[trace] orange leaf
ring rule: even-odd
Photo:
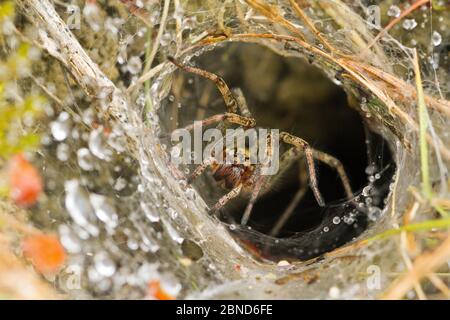
[[[41,176],[35,168],[25,158],[22,154],[18,154],[11,159],[8,171],[10,187],[10,196],[16,204],[25,207],[33,206],[36,202],[43,189]]]
[[[39,272],[47,274],[57,272],[61,268],[64,263],[66,255],[64,249],[56,236],[40,234],[41,235],[35,235],[28,237],[23,241],[22,246],[23,252],[26,257],[31,260],[32,263]]]
[[[157,300],[174,300],[175,298],[171,295],[169,294],[162,288],[159,280],[150,280],[148,284],[149,291],[149,296]]]

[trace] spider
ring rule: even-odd
[[[301,186],[270,232],[270,236],[276,236],[292,214],[306,192],[308,187],[307,179],[309,175],[309,185],[319,206],[326,206],[319,190],[317,176],[314,164],[314,158],[335,169],[339,176],[348,200],[354,197],[348,177],[341,162],[336,158],[324,152],[314,149],[304,140],[287,132],[280,132],[279,140],[293,147],[283,153],[280,159],[279,170],[276,175],[268,177],[260,174],[263,164],[252,164],[247,161],[230,164],[221,164],[213,157],[204,160],[193,172],[188,179],[188,183],[191,183],[209,167],[212,171],[214,179],[230,191],[220,198],[211,209],[210,213],[215,213],[225,206],[232,199],[243,193],[251,196],[241,220],[241,225],[246,225],[249,220],[253,207],[261,193],[267,192],[276,181],[278,177],[296,162],[300,163],[300,178]],[[252,116],[242,92],[239,88],[231,90],[223,79],[217,75],[205,70],[183,64],[172,57],[168,57],[169,61],[182,70],[208,79],[214,83],[221,94],[226,106],[226,113],[217,114],[202,120],[201,125],[206,126],[216,124],[220,126],[236,125],[245,129],[256,127],[256,121]],[[267,140],[267,152],[271,153],[270,138],[268,135]],[[195,125],[189,125],[184,129],[192,130]],[[299,161],[304,157],[306,161]],[[244,154],[248,153],[244,150]]]

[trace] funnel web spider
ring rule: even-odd
[[[261,175],[261,167],[265,164],[251,164],[246,162],[234,164],[221,164],[213,157],[206,159],[196,168],[188,179],[189,184],[209,167],[212,171],[214,179],[218,182],[222,182],[229,192],[218,200],[216,204],[211,208],[211,212],[216,212],[222,208],[232,199],[242,193],[250,194],[250,198],[241,220],[241,225],[246,225],[250,217],[252,209],[259,196],[268,190],[282,172],[304,157],[306,161],[300,163],[302,169],[306,163],[306,170],[300,170],[300,177],[301,187],[280,217],[270,232],[270,236],[276,236],[292,214],[307,190],[307,181],[309,176],[309,185],[319,206],[326,205],[319,190],[316,172],[314,165],[314,159],[318,160],[335,169],[339,176],[348,199],[354,198],[348,177],[341,162],[333,156],[313,148],[303,139],[286,132],[281,132],[279,136],[281,141],[292,146],[280,158],[279,173],[274,176],[267,176]],[[250,112],[243,94],[239,88],[231,90],[222,78],[215,74],[198,68],[182,64],[172,57],[168,57],[169,61],[179,68],[189,73],[195,74],[212,81],[220,92],[226,105],[226,113],[217,114],[200,121],[203,126],[217,124],[222,128],[227,125],[236,125],[245,129],[256,127],[256,122]],[[267,152],[271,152],[269,141],[272,141],[268,135],[267,139],[268,143]],[[194,125],[189,125],[184,129],[193,130]]]

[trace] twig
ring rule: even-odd
[[[442,279],[441,279],[435,274],[429,274],[427,277],[434,286],[441,291],[444,296],[448,299],[450,299],[450,291],[449,289]]]
[[[431,182],[429,177],[428,152],[428,147],[426,137],[429,120],[425,104],[423,89],[418,57],[416,48],[414,49],[413,60],[413,64],[415,73],[415,77],[417,92],[417,99],[419,118],[419,133],[420,155],[421,162],[422,182],[422,186],[423,192],[426,198],[430,199],[432,194]]]
[[[414,48],[413,61],[417,91],[418,108],[420,128],[419,133],[419,139],[421,163],[422,181],[422,187],[424,195],[430,203],[433,197],[433,193],[429,175],[429,159],[428,148],[426,136],[427,135],[426,131],[431,126],[425,102],[421,76],[417,51]],[[437,211],[443,216],[446,217],[447,215],[446,211],[436,204],[432,204]],[[437,135],[434,135],[434,140],[438,139]],[[445,185],[445,180],[441,182]],[[441,174],[441,178],[445,179]],[[439,155],[437,160],[440,160]]]
[[[105,75],[87,54],[64,22],[57,13],[49,0],[18,0],[17,3],[27,12],[26,16],[36,27],[39,32],[39,37],[42,44],[49,54],[60,61],[71,73],[74,78],[88,96],[95,98],[106,96],[109,100],[109,109],[107,110],[110,116],[123,122],[127,122],[127,101],[126,97]]]
[[[166,26],[169,9],[170,4],[170,0],[164,0],[164,5],[159,28],[156,38],[153,41],[152,45],[152,49],[148,57],[145,62],[146,64],[146,69],[144,69],[145,73],[150,68],[152,64],[158,50],[162,36],[165,30]]]
[[[410,271],[396,280],[385,293],[381,295],[381,299],[400,299],[411,289],[415,282],[420,281],[425,276],[431,273],[445,263],[450,257],[450,236],[433,251],[429,253],[428,252],[423,254],[416,259]]]
[[[409,233],[405,231],[401,233],[401,241],[402,245],[406,248],[406,251],[410,257],[417,253],[417,246],[415,241],[415,237],[414,233]],[[409,210],[404,214],[403,219],[403,225],[407,225],[411,223],[414,219],[420,206],[418,202],[416,201],[415,201]]]
[[[164,62],[156,66],[145,73],[134,83],[127,88],[127,93],[130,94],[137,88],[145,82],[151,79],[152,78],[161,71],[162,71],[164,67],[168,65],[169,64]]]
[[[408,270],[412,270],[412,264],[410,256],[415,250],[412,249],[415,247],[415,239],[414,234],[403,231],[400,238],[400,252],[403,260]],[[419,208],[419,203],[415,202],[409,211],[408,210],[403,219],[404,225],[408,225],[414,218]],[[421,285],[418,281],[414,283],[414,288],[420,300],[426,300],[426,296]]]
[[[434,229],[445,229],[450,227],[450,219],[441,219],[429,220],[417,223],[405,225],[398,228],[390,229],[371,237],[351,244],[334,250],[324,255],[326,257],[332,257],[344,254],[348,252],[352,252],[357,249],[362,248],[374,242],[392,237],[392,236],[400,234],[405,231],[412,232],[428,231]]]
[[[395,92],[402,97],[409,100],[412,98],[417,99],[417,92],[415,87],[401,79],[400,79],[389,73],[372,66],[359,61],[348,60],[348,64],[352,65],[355,68],[361,69],[361,73],[364,69],[364,71],[369,73],[373,75],[380,80],[393,87],[391,91]],[[426,94],[425,99],[426,105],[438,111],[448,117],[450,117],[450,101],[440,99],[427,95]]]
[[[224,17],[226,10],[227,4],[228,6],[231,1],[232,0],[225,0],[221,5],[218,12],[218,24],[219,30],[225,34],[227,34],[228,33],[227,28],[225,25],[225,21]]]
[[[180,14],[175,14],[176,27],[175,25],[176,33],[177,51],[175,55],[177,55],[179,50],[182,46],[183,36],[182,22],[182,18]],[[177,13],[181,10],[180,0],[174,0],[174,12]]]
[[[121,2],[127,7],[130,12],[131,13],[137,17],[145,24],[149,27],[151,28],[153,26],[149,23],[149,19],[150,15],[148,11],[144,9],[137,6],[136,5],[134,0],[118,0]]]
[[[272,21],[284,26],[290,31],[294,34],[299,37],[303,40],[305,39],[303,33],[298,30],[296,26],[295,26],[290,22],[284,18],[277,12],[276,8],[268,4],[263,3],[258,0],[245,0],[249,5],[262,14],[267,18]]]
[[[321,34],[317,29],[309,18],[304,12],[296,1],[297,0],[290,0],[290,3],[296,13],[303,21],[311,31],[322,43],[325,46],[332,52],[338,51],[332,45],[328,43],[328,42]]]

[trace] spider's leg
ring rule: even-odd
[[[322,196],[319,190],[318,185],[316,173],[314,166],[313,150],[306,141],[298,137],[292,135],[286,132],[281,132],[280,137],[285,143],[290,144],[297,148],[301,149],[305,154],[306,160],[310,181],[310,186],[319,205],[324,206],[325,204]]]
[[[222,114],[217,114],[202,120],[201,119],[201,124],[202,126],[206,126],[217,123],[222,121],[226,121],[230,123],[237,124],[241,126],[251,128],[249,127],[254,127],[256,125],[256,121],[252,118],[245,117],[234,113],[224,113]],[[184,127],[184,129],[189,131],[193,130],[196,124],[197,123],[195,123]],[[198,122],[197,125],[199,125]]]
[[[238,103],[238,107],[241,114],[246,117],[251,118],[252,118],[252,115],[250,111],[244,95],[241,89],[239,88],[233,88],[232,91]]]
[[[264,192],[266,193],[272,190],[273,186],[277,185],[279,181],[283,178],[287,170],[304,155],[299,149],[295,148],[291,148],[285,152],[281,155],[280,160],[279,169],[276,175],[269,176],[267,180],[268,180]]]
[[[240,184],[218,200],[218,201],[213,207],[210,211],[211,212],[216,212],[226,205],[230,200],[238,196],[242,188],[242,184]]]
[[[336,158],[331,155],[315,149],[311,149],[313,158],[324,163],[337,171],[347,197],[349,199],[353,198],[354,195],[351,186],[350,181],[341,162]],[[277,178],[288,168],[296,161],[300,159],[303,154],[296,148],[292,148],[287,151],[281,156],[280,167],[279,173],[271,179],[270,184],[274,184]]]
[[[264,183],[264,180],[265,176],[261,175],[261,177],[260,175],[256,181],[256,182],[252,191],[251,197],[244,213],[241,219],[241,225],[246,225],[250,217],[254,204],[255,204],[260,191]]]
[[[293,198],[288,206],[279,218],[275,224],[270,231],[269,235],[273,237],[277,236],[279,232],[291,216],[295,209],[298,205],[306,193],[308,189],[306,172],[303,167],[304,167],[304,163],[299,161],[300,170],[299,168],[299,173],[300,187]]]
[[[210,80],[214,82],[223,97],[225,103],[227,108],[227,112],[232,113],[237,113],[238,109],[238,104],[236,99],[231,91],[223,79],[217,75],[201,69],[185,65],[179,62],[172,57],[168,57],[168,60],[174,64],[179,68],[187,72],[195,74]]]
[[[205,159],[203,162],[203,163],[196,167],[192,174],[189,177],[187,182],[190,184],[193,181],[205,171],[207,167],[211,166],[213,164],[217,163],[217,161],[215,158],[211,157],[212,158]]]
[[[270,236],[276,236],[284,225],[288,220],[299,203],[307,191],[307,178],[306,171],[301,167],[300,170],[300,184],[301,186],[291,201],[289,205],[277,221],[270,232]],[[353,193],[351,187],[350,182],[342,164],[339,160],[332,156],[323,152],[311,148],[313,158],[314,158],[322,162],[335,169],[339,175],[347,197],[349,199],[353,198]],[[280,164],[280,174],[296,161],[300,159],[303,154],[296,148],[292,148],[285,152],[282,156]],[[270,183],[273,184],[276,177],[274,177]],[[303,162],[300,162],[301,166],[305,166]]]
[[[261,167],[257,167],[256,171],[254,172],[254,176],[252,180],[254,184],[252,192],[251,197],[244,213],[241,220],[241,225],[246,225],[250,217],[254,204],[255,204],[261,190],[266,181],[266,176],[262,174],[262,169],[266,167],[271,165],[270,159],[273,151],[272,146],[272,134],[268,134],[266,138],[267,148],[266,152],[266,156],[268,156],[268,159],[264,159],[264,162]]]
[[[335,169],[339,175],[343,186],[347,197],[349,200],[353,198],[353,192],[350,183],[349,179],[341,162],[336,158],[326,153],[314,149],[312,150],[313,156],[314,158],[322,162]]]

